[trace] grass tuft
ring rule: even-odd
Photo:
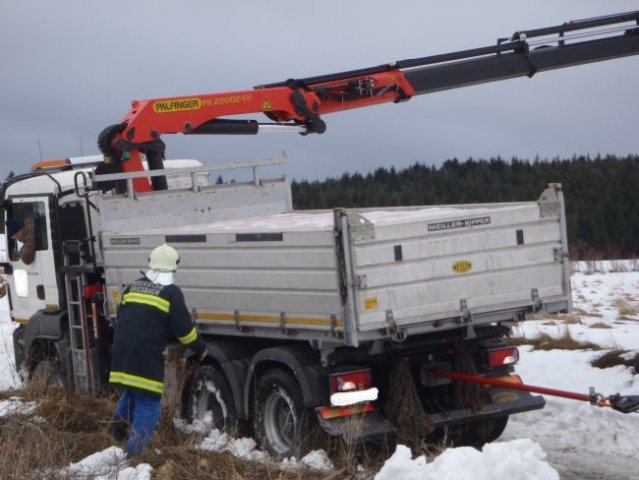
[[[544,351],[555,350],[601,350],[602,347],[594,343],[587,341],[585,342],[574,339],[569,330],[565,330],[561,336],[557,338],[545,333],[540,333],[536,338],[530,338],[514,337],[508,339],[508,343],[513,346],[528,345],[532,345],[534,350],[540,350]]]
[[[592,361],[591,364],[593,367],[602,369],[622,365],[634,369],[635,375],[639,370],[639,353],[632,353],[625,350],[618,349],[609,351]]]
[[[588,326],[589,328],[594,329],[610,329],[614,328],[609,324],[604,322],[596,322]]]
[[[619,298],[614,302],[614,306],[617,308],[619,315],[623,318],[628,318],[632,317],[639,316],[639,305],[630,301],[629,299],[623,298]]]

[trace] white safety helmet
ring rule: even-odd
[[[161,272],[175,272],[180,260],[178,252],[166,243],[157,247],[150,253],[149,260],[149,268]]]

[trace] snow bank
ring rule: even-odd
[[[559,473],[544,461],[545,454],[537,443],[527,439],[522,439],[504,443],[487,444],[482,452],[469,447],[453,448],[446,450],[431,463],[428,463],[423,455],[413,459],[409,447],[398,445],[395,452],[385,463],[374,479],[379,480],[489,480],[508,478],[522,480],[559,480]]]

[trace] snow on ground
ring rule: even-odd
[[[482,452],[468,448],[450,448],[430,462],[421,456],[414,458],[408,448],[400,445],[375,476],[374,480],[500,480],[504,479],[539,480],[606,480],[630,480],[636,478],[636,452],[639,445],[639,414],[625,415],[607,408],[599,408],[584,402],[546,396],[547,406],[541,410],[512,416],[504,435],[496,442],[485,447]],[[516,328],[516,334],[532,340],[542,332],[560,339],[567,332],[578,341],[595,343],[605,349],[622,349],[634,354],[639,352],[639,272],[609,272],[588,274],[583,270],[572,275],[573,294],[575,313],[568,316],[550,317],[524,322]],[[639,380],[629,368],[621,366],[604,369],[593,368],[589,362],[606,352],[590,350],[532,350],[532,346],[522,346],[518,372],[528,384],[586,393],[591,386],[604,395],[614,394],[639,395]],[[121,449],[112,447],[68,467],[64,472],[78,479],[93,478],[128,480],[145,480],[151,478],[151,467],[147,465],[129,466]],[[14,368],[11,335],[14,327],[8,319],[6,304],[0,301],[0,391],[21,386]],[[225,451],[249,460],[263,460],[267,455],[256,448],[254,440],[246,438],[234,439],[214,430],[199,447],[206,450]],[[299,461],[289,459],[282,462],[282,468],[293,468],[300,465],[320,470],[333,468],[324,451],[314,451]],[[0,403],[0,412],[22,411],[33,407],[14,398]]]
[[[9,320],[8,311],[8,304],[6,296],[0,300],[0,391],[8,390],[20,386],[21,383],[17,372],[15,368],[15,363],[13,351],[13,338],[12,333],[16,326]]]

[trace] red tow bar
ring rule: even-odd
[[[459,381],[485,385],[496,386],[516,390],[531,392],[560,397],[588,402],[599,407],[609,407],[614,409],[623,413],[639,412],[639,396],[621,396],[617,394],[606,397],[598,393],[597,394],[592,386],[589,394],[585,394],[519,383],[520,381],[519,377],[513,376],[513,381],[509,381],[499,378],[493,378],[448,371],[433,371],[428,374],[435,377],[446,378],[455,381]]]

